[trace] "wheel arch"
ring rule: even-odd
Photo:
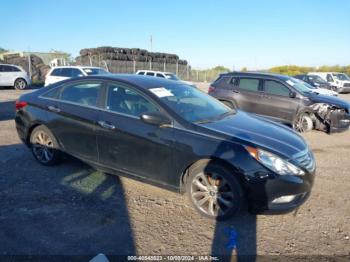
[[[24,77],[20,76],[16,78],[15,78],[13,82],[13,86],[14,85],[16,81],[20,79],[24,81],[25,81],[26,85],[28,85],[28,82]]]
[[[243,183],[244,179],[243,174],[240,173],[238,168],[234,166],[234,165],[223,159],[214,156],[212,157],[204,157],[188,165],[183,171],[180,177],[179,185],[180,193],[184,194],[186,191],[186,185],[187,179],[191,170],[195,167],[202,165],[207,165],[210,163],[214,163],[219,164],[223,166],[234,173],[234,174],[239,181],[242,187],[242,189],[244,189],[244,185]]]
[[[34,129],[39,126],[43,126],[49,130],[52,134],[59,145],[60,145],[60,143],[58,139],[57,138],[57,137],[51,129],[49,129],[45,123],[40,121],[35,121],[28,129],[25,141],[28,146],[30,146],[30,137]]]

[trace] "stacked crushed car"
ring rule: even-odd
[[[30,55],[30,63],[31,67],[29,71],[29,61],[28,57],[21,56],[18,54],[7,54],[9,55],[4,55],[4,60],[1,62],[5,64],[10,64],[19,66],[24,69],[27,73],[31,72],[31,80],[35,82],[36,81],[43,81],[45,80],[45,76],[50,69],[50,66],[44,64],[43,60],[39,57],[35,55]]]
[[[150,69],[150,67],[155,70],[164,70],[165,65],[168,71],[183,71],[187,68],[188,64],[187,60],[179,59],[178,55],[169,53],[151,52],[144,49],[134,48],[105,47],[104,47],[100,47],[96,48],[92,48],[82,49],[79,56],[76,59],[77,65],[84,65],[108,67],[108,70],[113,73],[135,73],[135,66],[138,69]]]

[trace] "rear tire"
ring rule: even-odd
[[[59,163],[61,159],[61,152],[58,145],[57,141],[52,133],[46,126],[40,125],[33,130],[30,136],[30,140],[31,150],[36,160],[41,164],[47,166],[51,166],[55,165]]]
[[[186,192],[194,208],[202,215],[208,218],[221,221],[226,220],[235,215],[237,215],[244,205],[244,198],[243,191],[239,182],[233,173],[223,166],[212,161],[209,161],[200,165],[196,165],[189,170],[189,176],[186,181]]]
[[[14,88],[17,90],[22,90],[26,88],[27,87],[27,83],[24,79],[20,78],[19,78],[15,80],[14,84]]]

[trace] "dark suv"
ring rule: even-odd
[[[330,84],[326,81],[321,78],[320,76],[314,75],[300,74],[293,77],[299,79],[311,85],[311,86],[319,88],[332,89]]]
[[[241,110],[261,115],[268,118],[278,121],[291,126],[296,130],[300,132],[308,131],[314,128],[328,132],[348,130],[350,123],[350,104],[344,100],[334,97],[326,96],[311,92],[309,88],[300,80],[288,76],[268,73],[248,72],[233,72],[231,73],[221,74],[218,79],[211,84],[208,93],[229,106],[241,109]]]

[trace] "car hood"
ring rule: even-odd
[[[183,80],[180,80],[181,82],[187,85],[195,86],[196,85],[192,82]]]
[[[287,159],[291,158],[295,154],[308,148],[308,147],[303,138],[298,134],[288,127],[270,120],[251,114],[237,110],[237,113],[226,117],[220,120],[215,121],[202,124],[199,124],[200,126],[225,136],[226,139],[230,139],[234,142],[238,142],[247,145],[255,146],[283,156]]]
[[[330,90],[329,90],[322,88],[315,88],[317,89],[312,89],[312,92],[324,95],[337,96],[338,94],[337,92]]]
[[[317,103],[325,103],[329,104],[334,105],[341,108],[348,109],[350,108],[350,103],[340,98],[333,96],[321,95],[323,94],[310,93],[310,94],[308,97],[312,102]]]

